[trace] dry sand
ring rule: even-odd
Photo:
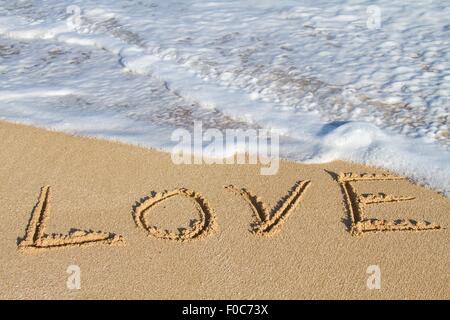
[[[262,176],[257,165],[173,165],[169,154],[111,142],[75,137],[25,126],[0,122],[0,201],[1,229],[0,298],[61,298],[65,299],[94,298],[200,299],[204,298],[241,299],[295,299],[336,298],[341,299],[420,298],[450,298],[449,253],[450,199],[405,180],[396,180],[379,169],[343,162],[335,162],[323,165],[305,165],[282,161],[278,175]],[[66,285],[69,274],[65,272],[70,265],[78,265],[81,271],[81,290],[69,290]],[[381,289],[368,289],[367,282],[369,265],[379,265],[381,272]],[[349,171],[353,176],[334,176]],[[356,197],[371,192],[377,196]],[[358,176],[363,173],[379,174],[375,176]]]

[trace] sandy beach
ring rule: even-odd
[[[190,299],[440,299],[450,299],[449,252],[450,199],[380,169],[339,161],[321,165],[308,165],[282,161],[277,175],[261,176],[258,165],[174,165],[168,153],[90,138],[76,137],[26,126],[0,122],[0,173],[1,229],[0,298],[7,299],[95,299],[99,298]],[[381,276],[380,289],[370,289],[367,284],[369,266],[378,266]],[[69,266],[79,266],[80,289],[68,289]]]

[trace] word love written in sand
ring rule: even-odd
[[[203,196],[195,191],[183,188],[158,193],[154,193],[134,205],[132,214],[137,227],[145,231],[147,235],[152,237],[183,242],[206,237],[217,229],[217,225],[214,210]],[[360,235],[369,232],[404,231],[419,231],[441,229],[439,225],[423,221],[405,220],[388,221],[365,217],[366,206],[374,204],[414,200],[414,197],[381,194],[359,194],[355,186],[356,182],[400,180],[405,178],[384,174],[363,174],[343,173],[337,175],[333,174],[340,186],[344,197],[345,207],[351,221],[350,231],[352,235]],[[111,245],[125,243],[124,237],[113,233],[86,231],[71,229],[67,235],[57,234],[49,235],[45,233],[45,227],[50,215],[51,196],[50,186],[42,187],[38,202],[32,212],[30,220],[26,230],[25,237],[18,242],[19,250],[43,250],[55,248],[101,244]],[[267,205],[245,188],[240,189],[232,185],[224,187],[244,200],[249,206],[253,214],[253,221],[251,225],[251,232],[260,236],[270,236],[276,233],[285,221],[298,205],[302,196],[310,185],[311,181],[298,181],[288,192],[272,209],[268,209]],[[199,216],[198,220],[193,220],[188,229],[179,228],[177,233],[164,230],[150,224],[149,215],[156,205],[175,197],[183,197],[189,199],[194,205]]]

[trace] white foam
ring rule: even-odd
[[[228,1],[171,3],[122,5],[104,1],[79,1],[85,19],[80,30],[71,30],[62,16],[54,16],[56,12],[65,12],[66,3],[55,0],[48,6],[48,16],[35,20],[20,8],[6,10],[6,15],[0,17],[0,35],[5,39],[29,41],[43,52],[56,44],[69,51],[82,47],[99,52],[106,50],[110,56],[89,57],[90,67],[83,68],[78,56],[74,61],[80,64],[80,70],[66,65],[62,59],[56,67],[49,58],[48,67],[39,68],[40,59],[21,53],[21,63],[32,71],[22,72],[8,55],[0,71],[9,79],[0,90],[0,118],[27,123],[67,132],[99,137],[168,150],[174,145],[169,136],[178,124],[164,115],[164,105],[194,105],[201,121],[211,121],[214,110],[236,121],[281,132],[281,155],[289,159],[316,163],[342,159],[384,167],[449,194],[450,168],[449,139],[441,134],[449,131],[449,87],[443,80],[449,77],[448,41],[444,29],[448,9],[435,2],[410,4],[408,15],[398,15],[405,7],[398,1],[380,1],[384,19],[381,31],[366,30],[366,10],[370,2],[336,1],[332,4],[305,1],[301,7],[294,1],[264,1],[256,4]],[[140,87],[138,82],[147,83],[156,93],[150,102],[144,86]],[[27,82],[27,73],[44,82],[34,87]],[[73,108],[64,104],[71,99],[88,101]],[[52,67],[57,68],[61,75],[49,74]],[[134,76],[118,72],[121,68]],[[426,43],[416,41],[426,38]],[[158,122],[162,117],[167,123]]]

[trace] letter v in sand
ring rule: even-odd
[[[81,246],[101,243],[110,245],[124,242],[123,237],[111,233],[89,231],[84,231],[75,229],[71,229],[67,235],[57,234],[48,235],[44,233],[46,224],[49,217],[51,200],[49,186],[41,187],[41,192],[37,203],[32,212],[30,220],[26,230],[25,238],[21,239],[18,245],[19,250],[27,250],[48,249],[60,247]]]
[[[252,209],[255,220],[251,225],[253,233],[263,236],[271,236],[277,232],[284,221],[296,207],[300,201],[302,195],[310,184],[310,181],[297,181],[289,191],[287,195],[280,200],[273,208],[270,212],[267,207],[257,196],[253,195],[245,188],[239,189],[232,185],[226,186],[224,187],[243,197],[250,207]]]

